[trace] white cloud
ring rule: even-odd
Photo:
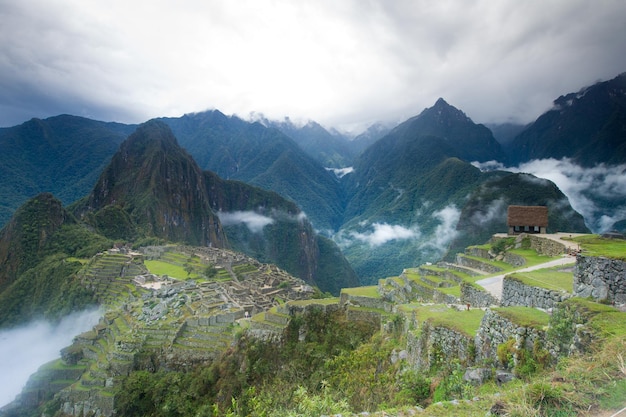
[[[29,376],[35,372],[41,365],[60,357],[60,349],[70,345],[74,336],[88,330],[97,323],[101,313],[97,310],[90,310],[84,312],[72,314],[64,318],[56,325],[43,321],[37,321],[18,328],[0,331],[0,390],[0,407],[14,400],[16,395],[20,393]]]
[[[553,99],[601,79],[609,79],[626,69],[625,38],[617,35],[626,25],[626,10],[620,0],[605,0],[601,7],[586,0],[535,2],[476,0],[400,0],[291,2],[279,0],[242,0],[234,2],[211,0],[136,2],[113,0],[102,2],[33,0],[26,2],[0,1],[0,125],[13,125],[33,117],[44,117],[64,113],[135,123],[159,116],[176,116],[209,108],[244,115],[259,111],[271,118],[312,118],[328,126],[362,127],[381,120],[400,120],[416,114],[442,97],[478,122],[530,121],[550,107]]]
[[[331,171],[339,178],[341,178],[346,175],[353,172],[355,168],[351,167],[347,167],[343,168],[325,168],[330,171]]]
[[[254,233],[260,233],[265,226],[274,223],[274,219],[257,213],[253,211],[242,211],[224,212],[220,211],[218,214],[220,221],[224,226],[239,224],[245,224],[250,231]]]
[[[385,223],[372,223],[372,229],[365,232],[357,232],[353,231],[349,232],[349,236],[353,239],[364,242],[373,247],[380,246],[391,241],[398,240],[417,239],[420,235],[419,231],[414,228],[406,228],[400,225],[392,225]]]
[[[436,228],[433,237],[428,242],[429,245],[434,246],[441,251],[445,251],[451,242],[458,234],[456,227],[462,212],[454,205],[450,205],[434,213],[433,216],[441,222]]]
[[[594,232],[603,232],[610,228],[615,222],[626,218],[626,164],[618,165],[612,165],[600,164],[590,168],[579,166],[567,158],[558,159],[548,158],[550,159],[535,160],[522,164],[517,167],[505,167],[501,164],[492,162],[484,164],[474,162],[473,164],[482,170],[500,169],[512,172],[525,172],[551,181],[556,184],[568,199],[572,207],[583,216],[588,227]]]

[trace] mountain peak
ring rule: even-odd
[[[119,151],[114,155],[108,167],[104,170],[89,197],[87,210],[94,212],[95,219],[99,217],[98,213],[104,210],[123,210],[126,214],[119,213],[121,218],[128,218],[131,224],[150,235],[173,241],[183,241],[198,245],[226,246],[226,240],[219,221],[211,209],[204,184],[203,174],[193,159],[179,146],[175,137],[169,127],[163,122],[152,120],[139,126],[120,147]],[[105,230],[100,231],[106,235],[113,236]]]
[[[450,107],[450,106],[442,97],[438,98],[434,106],[432,107]]]

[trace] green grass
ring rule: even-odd
[[[530,286],[559,291],[573,292],[573,274],[570,272],[562,272],[558,270],[563,268],[561,267],[556,267],[527,272],[519,272],[511,274],[510,277]]]
[[[170,277],[182,280],[189,279],[195,279],[199,278],[197,273],[193,272],[188,276],[187,272],[185,271],[184,267],[163,261],[157,260],[146,260],[144,263],[147,269],[152,273],[158,275],[166,275]]]
[[[362,287],[346,288],[342,289],[342,293],[345,293],[349,295],[355,296],[359,296],[375,298],[380,298],[380,294],[379,294],[377,286],[364,286]]]
[[[584,235],[572,239],[573,241],[578,242],[585,255],[597,257],[603,256],[609,258],[622,260],[626,261],[626,240],[614,239],[607,239],[603,238],[598,235]]]
[[[493,308],[493,310],[510,321],[523,327],[531,327],[539,329],[542,329],[548,325],[549,319],[549,315],[543,311],[529,307],[513,306],[515,307],[503,307]]]
[[[429,321],[434,325],[449,328],[457,331],[460,333],[470,337],[475,335],[479,327],[485,312],[480,309],[472,309],[468,311],[465,310],[461,311],[450,308],[443,304],[422,306],[424,305],[408,304],[399,306],[400,311],[408,313],[414,311],[417,318],[420,322]]]

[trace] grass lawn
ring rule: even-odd
[[[535,287],[544,288],[550,290],[562,290],[570,293],[573,292],[573,276],[572,272],[559,272],[560,267],[548,268],[534,271],[514,273],[510,276],[516,279],[527,285]]]
[[[603,238],[598,235],[584,235],[572,239],[573,241],[578,242],[585,255],[598,257],[603,256],[609,258],[617,259],[626,261],[626,240],[614,239],[607,239]]]
[[[145,260],[144,263],[148,270],[152,273],[158,275],[166,275],[170,277],[182,280],[191,279],[195,279],[199,278],[199,275],[193,271],[189,276],[183,267],[166,262],[158,260]]]

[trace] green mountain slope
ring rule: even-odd
[[[94,302],[92,295],[74,275],[82,267],[81,263],[69,257],[88,257],[99,251],[111,246],[112,242],[88,230],[79,224],[73,216],[63,208],[61,202],[48,193],[38,195],[19,208],[12,220],[0,232],[0,326],[7,326],[25,322],[36,317],[58,318],[72,311],[79,310]]]
[[[202,169],[213,171],[223,178],[240,180],[267,189],[275,191],[298,204],[304,211],[318,230],[336,230],[340,223],[343,201],[339,184],[335,176],[303,151],[294,141],[276,129],[269,129],[258,123],[248,123],[236,117],[228,117],[217,111],[212,111],[183,116],[179,118],[166,118],[162,120],[169,125],[181,144],[194,158]]]
[[[68,204],[82,197],[90,191],[101,172],[126,136],[134,130],[134,126],[112,123],[107,123],[69,115],[62,115],[43,120],[33,119],[18,126],[0,129],[0,209],[0,226],[5,224],[11,217],[17,208],[27,200],[42,192],[51,192],[61,200],[64,204]]]

